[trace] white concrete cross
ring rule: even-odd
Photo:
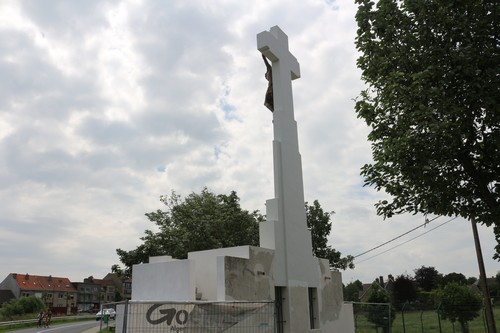
[[[272,69],[274,104],[274,109],[279,111],[274,114],[275,124],[281,124],[281,118],[287,119],[285,122],[294,121],[293,108],[293,101],[291,81],[300,78],[300,66],[296,58],[290,52],[288,48],[288,37],[278,26],[274,26],[268,31],[264,31],[257,35],[258,50],[272,62]],[[282,132],[283,128],[280,126],[275,126],[275,139],[282,139]]]
[[[317,264],[312,257],[312,247],[311,236],[307,226],[304,204],[304,196],[301,160],[298,145],[297,127],[294,117],[292,86],[291,81],[300,77],[300,67],[298,61],[288,50],[288,37],[279,27],[275,26],[268,31],[261,32],[257,36],[257,49],[272,62],[274,109],[273,116],[274,138],[273,145],[275,198],[267,201],[266,206],[267,223],[260,226],[260,247],[275,249],[275,256],[278,263],[275,272],[275,277],[278,285],[290,285],[291,281],[314,281],[315,277],[314,272]]]

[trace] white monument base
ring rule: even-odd
[[[290,280],[285,285],[277,284],[274,278],[276,270],[281,271],[280,262],[275,260],[275,250],[251,246],[241,246],[188,253],[187,260],[173,260],[168,257],[152,257],[149,264],[133,265],[133,279],[132,301],[173,302],[218,301],[275,301],[281,309],[281,322],[274,325],[282,325],[283,332],[329,332],[354,333],[354,323],[351,304],[343,304],[341,273],[329,271],[328,260],[314,258],[316,270],[309,274],[316,277],[313,285],[308,281]],[[281,298],[276,300],[277,295]]]

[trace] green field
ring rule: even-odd
[[[403,324],[403,317],[400,311],[396,313],[396,318],[393,323],[391,333],[455,333],[461,333],[460,323],[456,323],[453,325],[450,321],[441,319],[441,331],[437,312],[435,311],[413,311],[404,313],[404,327]],[[356,333],[376,333],[377,331],[364,315],[359,314],[355,316]],[[469,324],[470,333],[487,333],[483,311],[481,315]],[[500,327],[500,307],[495,307],[494,311],[495,322],[498,330]],[[378,332],[382,333],[383,331],[380,327]]]

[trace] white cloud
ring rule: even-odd
[[[38,1],[1,1],[0,6],[0,200],[0,259],[10,264],[0,266],[0,278],[11,272],[67,276],[75,282],[89,276],[104,276],[118,260],[115,248],[129,250],[138,245],[145,229],[153,228],[143,214],[161,208],[159,197],[173,190],[184,195],[207,186],[217,193],[238,192],[243,209],[264,211],[264,202],[274,196],[272,156],[272,114],[262,105],[267,83],[264,77],[265,67],[256,46],[256,34],[277,24],[288,34],[291,51],[300,62],[302,77],[293,83],[295,108],[304,175],[305,197],[310,203],[317,198],[325,209],[336,211],[331,239],[332,245],[345,254],[358,254],[422,223],[422,217],[405,216],[386,221],[376,216],[373,204],[384,195],[363,186],[359,168],[371,160],[370,147],[366,140],[368,129],[354,114],[354,100],[363,86],[356,65],[354,3],[312,0],[299,2],[275,1],[191,1],[150,2],[118,1],[52,1],[50,8]],[[397,249],[362,263],[355,270],[344,273],[347,282],[352,279],[368,280],[380,275],[410,273],[421,265],[434,265],[441,272],[455,271],[477,276],[473,246],[470,242],[470,229],[463,225],[447,225]],[[496,272],[491,259],[494,243],[491,230],[482,228],[483,250],[491,275]]]

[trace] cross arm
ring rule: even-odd
[[[300,77],[300,66],[296,58],[288,51],[288,38],[284,32],[279,27],[275,26],[270,29],[270,31],[263,31],[257,35],[257,49],[273,63],[279,61],[287,64],[290,70],[292,80],[296,79]]]

